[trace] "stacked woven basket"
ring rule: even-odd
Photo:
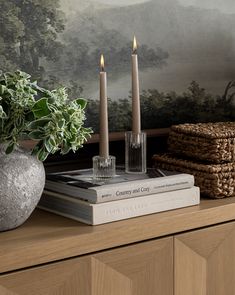
[[[169,153],[162,155],[155,155],[154,158],[155,167],[173,171],[178,171],[184,173],[189,173],[195,175],[195,184],[199,186],[203,195],[213,198],[221,198],[235,196],[235,122],[221,122],[218,123],[183,124],[172,126],[169,136],[168,143],[168,149]]]

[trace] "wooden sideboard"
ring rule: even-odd
[[[17,229],[7,232],[0,233],[0,295],[20,294],[25,295],[164,295],[235,295],[235,198],[220,200],[201,200],[201,205],[136,218],[93,227],[49,213],[37,209],[25,224]]]

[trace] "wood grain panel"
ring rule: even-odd
[[[90,258],[83,258],[79,259],[76,259],[59,263],[55,263],[52,265],[37,268],[19,272],[8,275],[2,276],[0,278],[0,286],[5,289],[5,292],[12,292],[16,295],[72,295],[70,294],[82,295],[91,294],[91,280],[90,276],[91,270],[91,265]],[[4,292],[0,295],[7,295],[9,294]]]
[[[175,268],[175,295],[235,295],[235,222],[231,223],[225,224],[176,236],[174,245],[175,261],[174,270]]]
[[[235,197],[222,200],[202,200],[200,205],[130,219],[103,225],[95,226],[90,226],[52,214],[38,210],[35,211],[27,222],[16,230],[0,233],[0,273],[40,264],[89,253],[154,238],[189,230],[235,219]]]
[[[127,295],[131,294],[136,295],[173,295],[173,238],[167,238],[140,244],[135,246],[125,247],[117,250],[95,255],[97,271],[95,273],[97,284],[94,284],[94,289],[99,290],[93,294],[97,295],[118,295],[120,294]],[[102,277],[104,266],[106,273],[109,273],[109,280],[98,279],[98,276]],[[116,282],[115,285],[112,283]]]
[[[5,295],[103,295],[173,295],[173,238],[168,238],[160,240],[148,242],[102,253],[74,259],[50,265],[6,275],[0,276],[0,294]]]

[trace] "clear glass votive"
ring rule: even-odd
[[[108,156],[107,158],[99,156],[95,156],[92,158],[93,162],[93,178],[96,179],[108,179],[113,178],[116,174],[116,157],[112,156]]]
[[[134,133],[131,131],[129,131],[125,133],[125,169],[126,173],[138,174],[142,174],[146,173],[146,132]]]

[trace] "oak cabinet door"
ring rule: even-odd
[[[175,295],[235,295],[235,222],[225,224],[191,232],[175,236],[174,247],[174,251],[175,261],[174,265],[175,281]]]
[[[126,247],[105,253],[95,255],[93,261],[93,282],[92,286],[94,295],[173,295],[173,237],[144,243],[133,246]]]
[[[0,276],[0,295],[87,295],[173,295],[173,238],[164,238],[164,239],[147,242],[135,245],[102,252],[97,254],[86,256],[31,269],[10,274],[4,276]]]

